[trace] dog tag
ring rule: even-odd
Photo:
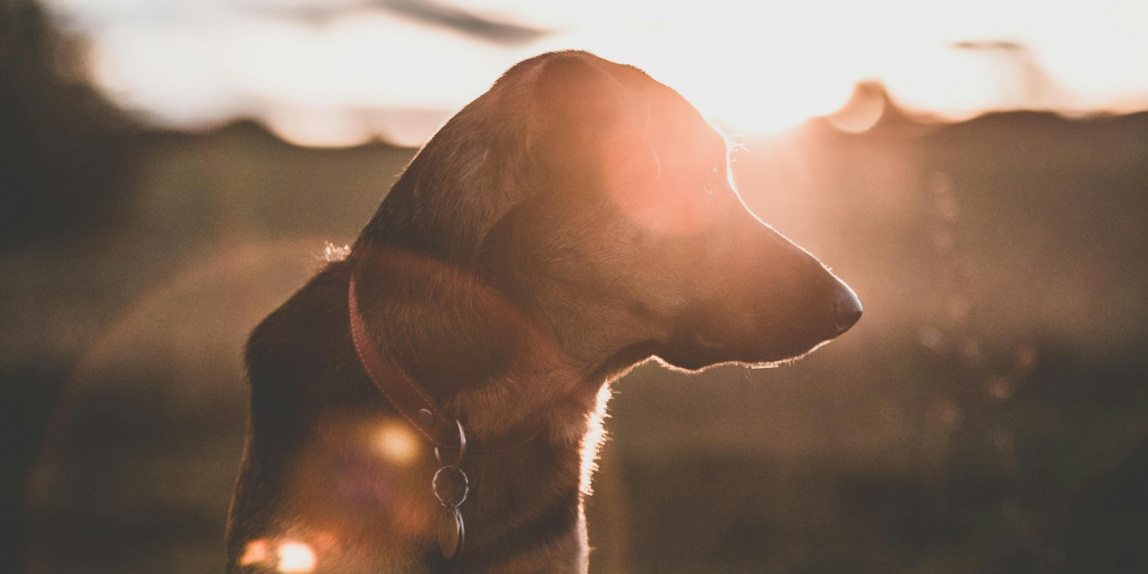
[[[438,526],[438,540],[440,551],[445,559],[450,560],[461,551],[465,540],[465,531],[462,517],[457,508],[445,507],[440,515]]]

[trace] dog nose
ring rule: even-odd
[[[845,332],[858,322],[862,314],[862,305],[855,293],[845,284],[841,283],[836,291],[834,303],[834,308],[838,335]]]

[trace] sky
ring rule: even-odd
[[[941,120],[960,121],[989,111],[1019,109],[1053,110],[1070,115],[1129,112],[1148,108],[1148,0],[819,0],[795,1],[709,0],[705,2],[581,0],[47,0],[64,25],[90,40],[89,67],[94,83],[114,101],[162,126],[204,130],[241,118],[255,118],[284,140],[303,145],[340,147],[380,139],[404,145],[420,145],[446,117],[486,90],[512,63],[548,50],[577,48],[637,66],[683,94],[716,123],[740,134],[774,133],[842,108],[858,82],[878,82],[906,109]]]

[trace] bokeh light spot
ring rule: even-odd
[[[265,539],[259,539],[248,543],[243,555],[240,559],[240,565],[246,566],[256,564],[260,564],[268,562],[270,555],[268,543]]]
[[[420,450],[420,442],[418,437],[404,424],[397,422],[388,422],[379,427],[374,436],[374,444],[378,452],[384,456],[388,461],[399,464],[409,464],[417,458]]]
[[[294,541],[285,541],[278,546],[278,571],[284,573],[303,573],[313,571],[318,560],[312,548],[305,543]]]

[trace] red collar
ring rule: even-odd
[[[451,449],[459,449],[460,437],[460,426],[456,419],[447,416],[433,398],[401,368],[392,361],[382,357],[370,337],[359,310],[354,274],[350,278],[348,294],[350,329],[355,350],[366,372],[376,387],[396,409],[403,418],[436,447]]]

